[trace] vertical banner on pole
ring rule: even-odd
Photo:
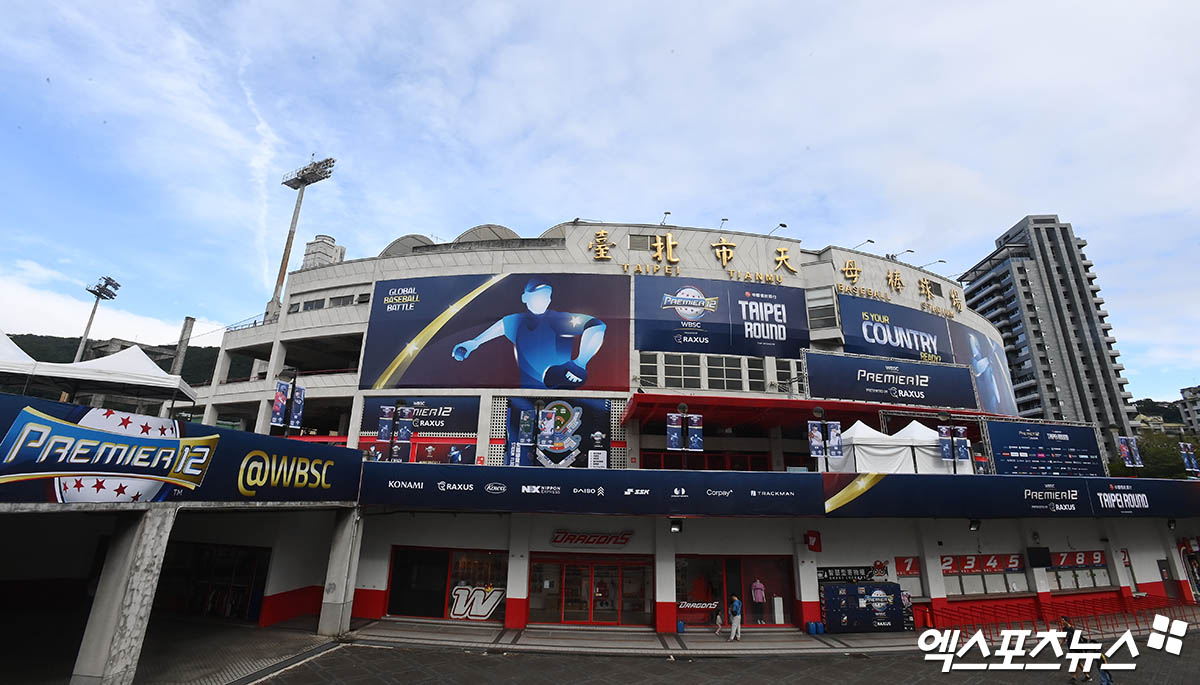
[[[703,416],[700,414],[686,414],[687,430],[687,451],[704,451],[703,426]]]
[[[289,428],[293,430],[297,430],[301,429],[305,395],[305,388],[300,386],[296,386],[293,391],[292,403],[289,421]]]
[[[679,413],[667,413],[666,427],[667,449],[674,451],[683,449],[682,420],[683,415]]]
[[[1132,452],[1129,439],[1123,436],[1119,436],[1117,439],[1119,454],[1124,465],[1128,468],[1133,468],[1134,464],[1132,456]]]
[[[1137,442],[1138,442],[1138,437],[1130,437],[1129,441],[1132,460],[1134,468],[1140,468],[1145,467],[1141,457]]]
[[[411,441],[413,434],[413,421],[414,411],[412,407],[406,406],[396,406],[394,410],[394,416],[393,433],[394,441],[391,448],[391,461],[409,461],[411,457]]]
[[[841,426],[839,421],[827,421],[828,452],[828,456],[833,457],[843,457],[842,444]]]
[[[952,449],[952,433],[953,427],[946,425],[938,425],[940,457],[944,461],[951,461],[955,458]]]
[[[377,441],[382,442],[390,442],[392,434],[395,408],[394,406],[385,405],[380,407],[380,412],[377,436]]]
[[[519,415],[518,434],[516,444],[524,446],[532,446],[534,442],[535,410],[521,410]]]
[[[556,419],[556,414],[554,410],[550,409],[549,410],[543,409],[538,414],[538,433],[537,444],[539,448],[548,450],[554,448],[554,439]]]
[[[970,461],[971,457],[970,442],[966,437],[966,427],[962,426],[956,426],[953,428],[954,432],[956,445],[956,459],[964,461]]]
[[[271,426],[282,427],[285,425],[285,416],[289,391],[289,383],[282,381],[277,381],[275,394],[272,407],[272,411],[270,423]]]
[[[808,432],[810,447],[810,453],[812,457],[817,457],[826,456],[825,449],[824,438],[821,423],[820,421],[808,421]]]

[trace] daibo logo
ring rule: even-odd
[[[507,488],[505,484],[497,482],[493,482],[487,484],[484,488],[487,493],[492,494],[502,494],[506,492]]]

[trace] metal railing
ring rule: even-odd
[[[965,602],[933,611],[932,623],[935,628],[961,630],[964,634],[983,633],[988,642],[999,643],[1004,630],[1054,630],[1060,617],[1066,616],[1091,640],[1114,639],[1128,630],[1136,634],[1149,633],[1155,615],[1159,614],[1191,623],[1200,622],[1200,605],[1186,603],[1181,600],[1158,596],[1129,598],[1085,598],[1055,597],[1040,603],[1030,598],[1024,602],[1017,600],[1007,604],[974,604]]]
[[[265,313],[230,325],[226,327],[226,331],[230,332],[238,330],[277,323],[279,319],[279,313],[269,316]]]

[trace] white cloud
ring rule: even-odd
[[[0,271],[0,292],[5,292],[5,304],[0,309],[0,330],[10,334],[34,334],[76,337],[81,336],[94,302],[53,291],[39,286],[55,278],[46,276],[58,273],[25,260],[14,271]],[[117,337],[149,345],[173,344],[178,339],[183,320],[172,322],[123,310],[117,301],[101,302],[88,337],[93,340]],[[219,336],[201,335],[224,327],[210,320],[198,320],[194,327],[193,344],[207,346],[219,345]]]

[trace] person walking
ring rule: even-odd
[[[1082,632],[1066,616],[1062,616],[1059,623],[1060,630],[1067,634],[1067,643],[1068,651],[1070,651],[1070,647],[1076,640],[1075,636]],[[1070,682],[1074,683],[1078,682],[1075,671],[1083,666],[1082,662],[1076,662],[1075,668],[1072,668],[1070,672]],[[1084,668],[1082,682],[1088,682],[1094,680],[1089,672]]]
[[[730,634],[729,641],[737,640],[740,641],[741,637],[742,615],[742,603],[737,595],[731,595],[731,603],[729,608],[730,620]]]

